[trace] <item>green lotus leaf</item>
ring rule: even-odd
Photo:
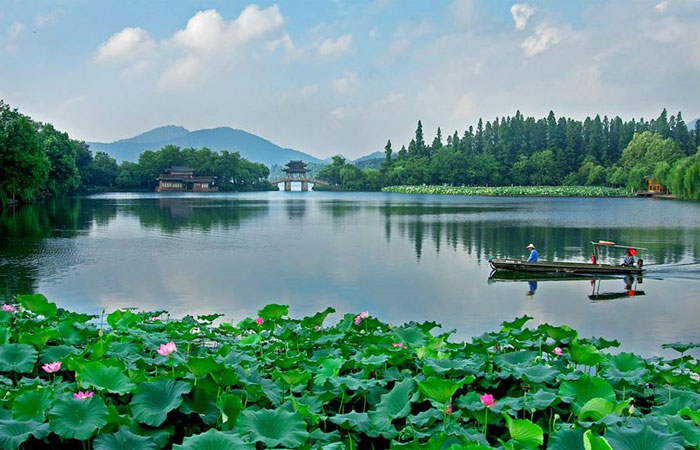
[[[448,403],[456,391],[466,383],[474,379],[470,376],[457,381],[447,380],[434,377],[430,377],[423,381],[417,381],[419,391],[422,393],[424,397],[431,399],[439,403],[444,404]]]
[[[193,374],[196,378],[202,377],[211,373],[219,371],[225,368],[225,365],[221,363],[216,361],[214,357],[210,356],[198,358],[199,357],[192,357],[188,359],[186,364],[189,369]]]
[[[239,436],[224,433],[210,428],[207,432],[186,437],[181,445],[174,445],[172,450],[241,450],[255,450],[255,445],[246,442]]]
[[[41,347],[45,346],[47,342],[51,340],[55,339],[60,335],[56,329],[41,329],[43,330],[38,330],[27,333],[21,333],[19,337],[19,343],[24,344],[30,344],[37,347]]]
[[[221,417],[222,427],[224,430],[228,430],[232,429],[236,422],[239,414],[244,408],[243,402],[239,396],[232,394],[225,394],[220,396],[216,403],[221,413]]]
[[[605,380],[598,377],[585,375],[574,381],[565,381],[561,383],[558,394],[565,401],[572,403],[574,412],[578,413],[579,410],[585,403],[594,398],[602,398],[611,402],[616,402],[615,394],[611,385]]]
[[[83,387],[93,387],[98,390],[103,390],[111,393],[124,394],[132,392],[136,389],[136,385],[119,369],[115,367],[108,366],[101,362],[97,361],[87,363],[82,369],[77,372],[76,377]]]
[[[528,321],[533,319],[533,317],[526,315],[517,318],[512,321],[508,322],[509,321],[504,321],[500,324],[502,329],[507,329],[518,330],[522,328]]]
[[[558,370],[542,365],[536,365],[525,368],[515,368],[514,371],[521,377],[529,382],[538,384],[551,383],[555,379],[559,372]]]
[[[513,419],[507,413],[502,413],[506,423],[511,439],[528,448],[535,448],[543,444],[544,438],[543,430],[537,425],[526,419]]]
[[[94,450],[155,450],[158,448],[152,438],[145,436],[140,436],[131,432],[126,428],[121,428],[118,432],[110,434],[103,434],[98,436],[94,441],[93,446]]]
[[[683,438],[679,433],[675,434],[668,434],[655,430],[647,424],[639,426],[608,428],[605,434],[606,439],[613,449],[618,450],[637,450],[641,449],[648,450],[683,450]]]
[[[33,371],[37,359],[38,353],[32,345],[22,344],[4,344],[0,346],[0,372],[10,372],[25,373]]]
[[[663,406],[657,406],[653,407],[653,411],[675,416],[681,410],[685,408],[696,409],[700,408],[700,394],[686,389],[670,388],[661,388],[654,391],[654,398],[656,405],[660,404]]]
[[[567,341],[571,340],[576,339],[578,334],[575,330],[570,327],[566,325],[559,326],[555,326],[548,324],[542,324],[537,329],[543,332],[552,339],[558,342]]]
[[[392,332],[396,338],[397,342],[412,346],[413,347],[419,347],[425,344],[427,340],[426,332],[419,328],[414,326],[409,327],[396,327],[392,329]]]
[[[613,449],[605,438],[600,436],[595,435],[590,429],[584,433],[583,438],[584,449],[587,450],[613,450]]]
[[[289,309],[289,305],[269,304],[265,306],[265,307],[258,311],[258,316],[265,320],[277,320],[284,316],[288,315]]]
[[[65,358],[74,353],[78,353],[78,349],[74,347],[65,345],[59,345],[55,346],[48,346],[41,350],[40,355],[40,363],[49,363],[57,361],[61,361]]]
[[[70,439],[85,440],[90,438],[97,429],[103,427],[107,422],[108,411],[102,398],[98,396],[94,396],[86,399],[76,399],[72,397],[65,397],[55,401],[48,414],[50,427],[53,432],[64,438]]]
[[[519,366],[529,366],[535,360],[539,353],[535,351],[518,351],[512,352],[499,354],[495,356],[494,361],[500,366],[508,367]]]
[[[259,345],[262,338],[259,334],[250,334],[240,339],[239,344],[244,347],[250,347],[254,346],[256,347]]]
[[[687,407],[686,407],[679,410],[678,413],[681,416],[686,416],[693,420],[696,424],[700,426],[700,409],[696,411],[694,411]]]
[[[301,385],[305,385],[308,383],[312,376],[310,372],[302,370],[289,370],[287,371],[275,371],[273,375],[274,379],[280,379],[287,385],[296,386]]]
[[[302,320],[302,326],[307,327],[318,326],[322,326],[324,321],[327,317],[329,315],[337,311],[331,307],[327,307],[326,309],[313,315],[314,316],[306,317]]]
[[[638,384],[643,382],[643,376],[645,372],[645,367],[643,361],[635,355],[631,353],[619,353],[621,354],[607,356],[604,365],[605,369],[602,371],[601,375],[612,383],[617,383],[624,381],[629,384]]]
[[[369,413],[371,422],[381,428],[386,427],[386,423],[379,422],[390,422],[395,419],[406,417],[410,413],[412,403],[418,399],[418,395],[415,391],[415,383],[413,379],[406,379],[402,381],[395,383],[391,391],[381,396],[381,400],[374,410]]]
[[[675,342],[671,343],[662,344],[662,348],[667,349],[672,349],[680,353],[684,353],[692,349],[696,348],[700,348],[700,343],[686,342]]]
[[[299,413],[292,413],[283,409],[279,408],[274,410],[260,410],[256,411],[248,410],[242,412],[238,419],[236,426],[236,430],[241,434],[249,436],[252,441],[264,443],[267,447],[283,446],[292,448],[301,446],[306,441],[308,434],[305,422]]]
[[[586,420],[597,421],[609,414],[613,412],[614,404],[610,401],[603,398],[594,398],[589,400],[582,406],[578,412],[578,419],[584,421]]]
[[[35,388],[24,392],[16,397],[12,405],[12,415],[15,421],[35,421],[40,423],[45,421],[45,414],[50,405],[52,396],[50,389]]]
[[[446,450],[450,449],[467,450],[484,450],[493,449],[489,445],[483,446],[479,443],[470,440],[465,436],[442,433],[430,437],[427,442],[422,443],[417,439],[412,441],[401,443],[393,440],[390,445],[390,449],[411,450]]]
[[[584,428],[571,428],[557,431],[550,436],[547,447],[548,450],[584,450]]]
[[[136,324],[143,322],[141,316],[132,312],[128,310],[117,310],[109,314],[108,313],[106,320],[109,325],[116,330],[125,330]]]
[[[367,434],[370,432],[371,426],[370,419],[367,413],[359,413],[355,411],[351,411],[350,413],[342,414],[338,414],[329,417],[329,421],[347,430],[355,430]]]
[[[663,419],[666,423],[668,433],[680,433],[684,439],[684,446],[689,447],[697,448],[700,443],[700,427],[692,420],[687,420],[677,416],[667,416]]]
[[[590,366],[594,366],[598,364],[603,360],[603,356],[596,347],[590,344],[581,344],[574,342],[569,347],[569,351],[571,358],[575,363]]]
[[[0,447],[4,450],[13,450],[17,449],[32,436],[38,439],[42,439],[50,433],[49,424],[33,421],[0,420]]]
[[[345,362],[345,359],[341,358],[328,358],[323,360],[319,363],[321,367],[316,370],[316,375],[314,378],[314,383],[317,385],[323,385],[329,378],[333,377],[338,376],[340,369]]]
[[[17,298],[18,303],[24,308],[35,314],[44,316],[48,318],[56,316],[58,308],[55,303],[49,302],[46,297],[40,294],[29,294],[25,295],[18,295]]]
[[[473,374],[476,372],[470,367],[470,363],[468,360],[460,359],[435,359],[429,358],[425,360],[423,367],[423,372],[427,375],[462,374],[468,373]]]
[[[182,395],[190,392],[191,388],[190,384],[185,382],[161,379],[156,381],[141,383],[132,398],[130,404],[132,413],[135,419],[140,422],[155,427],[160,426],[166,419],[168,413],[182,404]]]

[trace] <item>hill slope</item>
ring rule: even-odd
[[[299,159],[309,162],[320,163],[319,159],[301,151],[281,147],[265,139],[242,130],[225,127],[189,131],[183,127],[170,125],[156,128],[128,139],[119,140],[111,143],[88,142],[92,151],[104,151],[119,161],[137,161],[139,154],[146,150],[157,150],[166,145],[175,145],[181,147],[207,147],[213,150],[227,150],[240,152],[241,156],[252,161],[264,163],[269,166],[273,164],[284,164],[293,159]]]

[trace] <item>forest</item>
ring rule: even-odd
[[[158,176],[164,169],[173,165],[187,165],[194,169],[196,175],[212,175],[218,177],[220,190],[268,190],[273,188],[267,181],[269,170],[264,164],[251,162],[243,158],[236,152],[223,151],[215,152],[205,148],[197,149],[168,146],[156,151],[146,151],[141,154],[137,163],[124,161],[120,164],[111,156],[103,152],[92,153],[87,144],[71,138],[67,133],[57,130],[50,124],[35,121],[0,100],[0,208],[12,203],[29,202],[39,197],[64,195],[79,192],[121,190],[151,190],[156,186]]]
[[[339,189],[356,190],[374,190],[398,185],[505,186],[511,185],[538,186],[572,185],[625,187],[631,189],[644,189],[650,177],[668,188],[680,198],[700,199],[700,120],[689,130],[680,112],[669,117],[665,108],[658,118],[648,121],[643,119],[624,121],[619,117],[611,118],[597,116],[580,121],[563,117],[557,118],[552,111],[544,118],[524,117],[519,111],[513,116],[484,122],[481,118],[476,128],[470,127],[460,135],[457,131],[445,138],[440,129],[430,144],[425,141],[422,123],[418,122],[414,138],[395,153],[390,140],[385,147],[385,157],[378,168],[361,170],[338,156],[318,173],[318,177]]]

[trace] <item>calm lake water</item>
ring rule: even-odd
[[[465,338],[498,328],[501,321],[525,314],[535,317],[531,323],[571,324],[581,335],[619,338],[623,348],[646,355],[662,354],[661,343],[677,341],[700,341],[700,204],[642,199],[498,198],[410,195],[375,193],[272,192],[268,193],[196,195],[112,194],[53,201],[3,213],[0,219],[0,295],[6,297],[15,293],[40,292],[65,307],[91,313],[132,306],[144,309],[168,309],[175,315],[223,312],[228,320],[238,321],[270,302],[290,304],[292,316],[301,317],[332,305],[340,313],[366,311],[392,323],[434,320]],[[587,261],[591,254],[590,240],[605,239],[649,248],[643,257],[649,270],[643,280],[627,285],[624,279],[526,280],[489,280],[488,256],[525,257],[527,243],[535,242],[543,259]],[[591,300],[593,293],[607,294],[608,300]],[[630,288],[639,294],[633,297],[626,295]]]

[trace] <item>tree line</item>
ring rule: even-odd
[[[624,121],[619,117],[588,117],[583,121],[563,117],[557,118],[553,112],[543,118],[525,117],[518,111],[514,117],[505,117],[485,122],[481,118],[476,127],[471,126],[460,135],[457,131],[444,138],[440,127],[431,144],[426,144],[421,121],[417,126],[414,138],[395,153],[390,139],[384,148],[385,156],[378,169],[359,169],[338,156],[317,174],[319,178],[341,189],[379,189],[384,186],[433,184],[466,185],[584,185],[625,186],[631,189],[644,189],[648,179],[652,178],[671,188],[672,192],[683,198],[700,198],[700,157],[697,150],[700,145],[700,120],[689,130],[680,112],[669,117],[665,108],[657,119]]]
[[[0,206],[15,203],[27,202],[44,195],[62,195],[80,191],[109,190],[145,190],[154,188],[159,174],[170,165],[187,165],[194,169],[196,175],[212,175],[218,177],[220,190],[256,190],[273,188],[267,181],[269,170],[264,164],[254,163],[242,157],[236,152],[223,151],[215,152],[205,148],[197,149],[168,146],[156,151],[145,151],[140,155],[138,163],[124,161],[120,164],[111,156],[103,152],[93,153],[85,142],[73,139],[66,133],[55,129],[52,124],[35,121],[0,100]]]

